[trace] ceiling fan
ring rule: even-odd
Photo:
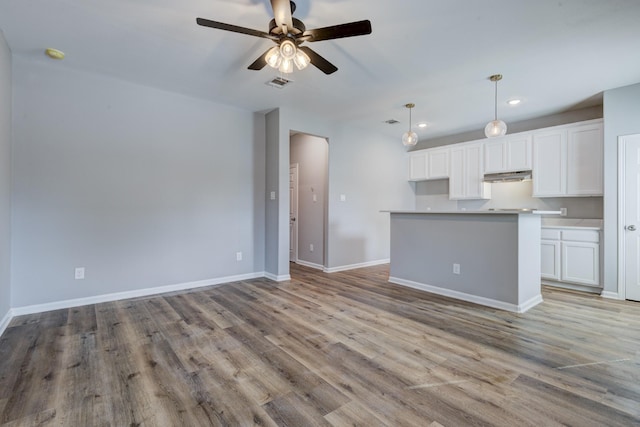
[[[200,18],[195,19],[198,25],[269,39],[278,45],[270,49],[262,55],[247,68],[251,70],[260,70],[268,65],[285,73],[293,72],[293,65],[302,70],[310,63],[326,74],[334,73],[338,68],[307,46],[300,46],[305,42],[313,42],[371,34],[372,30],[370,20],[364,20],[315,29],[307,30],[302,21],[292,17],[296,7],[294,1],[284,0],[270,0],[274,15],[274,19],[269,22],[269,31],[267,32]]]

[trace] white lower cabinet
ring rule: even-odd
[[[545,279],[560,281],[560,241],[542,240],[541,243],[541,277]]]
[[[600,255],[599,230],[573,228],[569,229],[553,228],[543,228],[541,235],[541,276],[543,280],[556,282],[599,287],[600,283]]]

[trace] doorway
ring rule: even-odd
[[[625,299],[640,301],[640,172],[640,134],[624,136],[619,138],[619,166],[620,170],[619,191],[619,225],[618,229],[619,255],[619,282]]]
[[[290,256],[290,261],[306,266],[323,270],[326,266],[326,241],[328,202],[328,139],[300,132],[290,132],[290,171],[295,165],[297,172],[297,182],[295,186],[290,182],[290,255],[295,249],[296,257]],[[290,181],[293,179],[294,172],[290,172]]]
[[[298,227],[297,223],[298,209],[298,163],[290,165],[289,185],[290,201],[290,219],[289,223],[290,227],[290,262],[297,262],[298,258]]]

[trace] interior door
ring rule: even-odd
[[[624,160],[623,223],[624,230],[622,231],[624,252],[624,282],[626,299],[640,301],[640,195],[640,134],[622,137]]]
[[[298,164],[292,164],[290,167],[290,262],[297,262],[298,254],[298,223],[297,219],[298,215]]]

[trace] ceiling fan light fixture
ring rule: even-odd
[[[285,73],[292,73],[293,71],[293,61],[290,59],[284,58],[283,57],[282,62],[278,68],[280,72]]]
[[[275,46],[269,50],[265,58],[265,60],[270,67],[277,69],[280,65],[282,61],[282,57],[280,54],[280,50],[279,46]]]
[[[411,103],[407,103],[409,104],[405,104],[405,107],[409,109],[409,130],[402,135],[402,142],[404,146],[415,146],[418,141],[418,137],[416,133],[411,130],[411,109],[415,107],[415,104]]]
[[[507,131],[507,126],[505,122],[497,119],[497,90],[498,82],[504,77],[500,74],[489,76],[489,80],[495,83],[494,110],[494,120],[488,123],[485,128],[485,134],[487,138],[491,138],[495,137],[504,136]]]
[[[290,40],[285,40],[281,42],[280,47],[280,52],[281,56],[285,59],[293,60],[296,55],[297,49],[295,44]]]
[[[302,70],[307,67],[310,63],[310,59],[308,55],[306,53],[299,49],[297,49],[297,51],[294,57],[294,62],[298,70]]]

